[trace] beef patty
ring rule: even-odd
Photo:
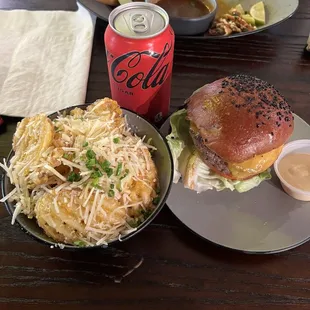
[[[224,176],[231,175],[231,173],[228,167],[228,163],[226,162],[219,156],[213,151],[208,148],[204,143],[208,141],[204,141],[200,134],[191,129],[190,128],[190,133],[195,146],[199,153],[201,158],[208,167],[215,171]]]

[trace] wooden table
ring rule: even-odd
[[[245,310],[252,309],[310,309],[310,242],[283,254],[264,256],[251,256],[223,249],[202,240],[185,229],[166,207],[152,224],[144,231],[115,250],[93,250],[74,252],[50,248],[33,240],[18,228],[10,226],[10,217],[1,205],[0,214],[0,305],[1,310],[26,309],[36,310],[63,309],[179,309]],[[310,123],[310,58],[302,53],[310,30],[310,0],[301,0],[299,10],[295,16],[281,25],[260,34],[232,40],[216,41],[177,39],[176,43],[172,92],[172,108],[178,106],[199,86],[230,74],[241,73],[255,75],[275,85],[289,101],[297,114]],[[103,41],[104,25],[97,23],[87,94],[87,102],[109,95],[109,85]],[[3,8],[55,9],[75,9],[75,2],[68,0],[34,0],[30,1],[2,0],[0,4]],[[0,132],[0,156],[6,156],[10,150],[11,139],[16,123],[15,119],[5,118],[6,125]],[[120,278],[143,260],[141,266],[124,278],[120,284],[113,281]]]

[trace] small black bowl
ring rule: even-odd
[[[153,154],[153,159],[157,168],[160,188],[160,201],[150,216],[134,231],[122,237],[121,240],[116,240],[109,243],[110,246],[127,240],[140,232],[153,221],[163,207],[170,192],[173,176],[173,162],[171,153],[168,145],[165,139],[158,130],[145,119],[133,112],[126,109],[122,109],[124,117],[126,116],[128,124],[134,133],[141,137],[146,136],[146,139],[152,138],[152,144],[158,149]],[[35,219],[30,219],[23,214],[19,214],[16,219],[16,221],[24,231],[33,237],[37,240],[42,242],[51,246],[59,246],[59,244],[45,234],[43,230],[38,225]],[[1,182],[1,188],[3,197],[7,195],[14,187],[10,182],[9,178],[5,174]],[[103,248],[108,246],[104,245],[87,247],[80,247],[72,245],[62,244],[60,247],[64,246],[65,248],[74,249],[84,249]],[[6,210],[12,215],[14,211],[15,206],[14,202],[5,201]],[[83,109],[87,108],[88,104],[75,106],[61,110],[60,112],[68,112],[77,107]],[[8,165],[15,152],[11,151],[7,159]],[[57,117],[58,113],[54,113],[49,116],[52,120]]]
[[[208,0],[211,4],[212,6],[211,10],[212,9],[210,13],[196,18],[174,17],[170,17],[170,24],[172,27],[176,35],[188,36],[192,35],[196,35],[204,33],[209,29],[216,15],[217,9],[217,4],[216,0]]]
[[[218,1],[214,0],[202,1],[203,3],[206,2],[210,3],[210,13],[202,16],[193,18],[189,17],[169,17],[169,22],[174,31],[176,36],[189,36],[201,34],[206,32],[210,27],[216,15],[217,9],[217,2]],[[152,0],[148,0],[144,2],[157,3],[157,1]]]

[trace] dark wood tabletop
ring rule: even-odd
[[[310,309],[310,242],[287,252],[271,255],[248,255],[221,248],[200,239],[185,228],[166,206],[154,222],[141,233],[115,249],[104,250],[70,251],[50,247],[35,241],[16,226],[11,226],[10,217],[1,204],[0,213],[0,310],[27,309],[35,310],[66,309],[144,309],[210,309],[215,310],[282,309]],[[214,41],[199,39],[176,39],[172,91],[172,110],[181,104],[193,91],[204,84],[230,74],[243,73],[257,76],[273,84],[287,99],[297,114],[310,123],[310,57],[304,54],[304,49],[310,30],[310,0],[301,0],[299,10],[293,17],[282,24],[262,33],[237,39]],[[97,23],[95,33],[87,95],[87,103],[110,94],[103,37],[106,23]],[[33,0],[29,1],[11,0],[0,0],[0,8],[51,9],[76,10],[75,0]],[[0,127],[0,157],[6,157],[11,147],[11,139],[18,119],[4,117],[5,125]]]

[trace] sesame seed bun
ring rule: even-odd
[[[234,179],[245,179],[261,172],[271,166],[279,155],[283,145],[292,134],[294,127],[294,118],[290,107],[282,95],[271,85],[266,82],[254,77],[243,75],[234,75],[205,85],[194,93],[186,102],[188,118],[191,123],[191,132],[195,145],[202,155],[203,160],[213,169],[225,176]],[[244,169],[249,171],[241,175],[233,175],[237,163],[240,168],[244,162],[247,162]],[[253,159],[260,155],[265,164]],[[256,164],[255,170],[250,166]],[[214,164],[215,160],[221,164]]]

